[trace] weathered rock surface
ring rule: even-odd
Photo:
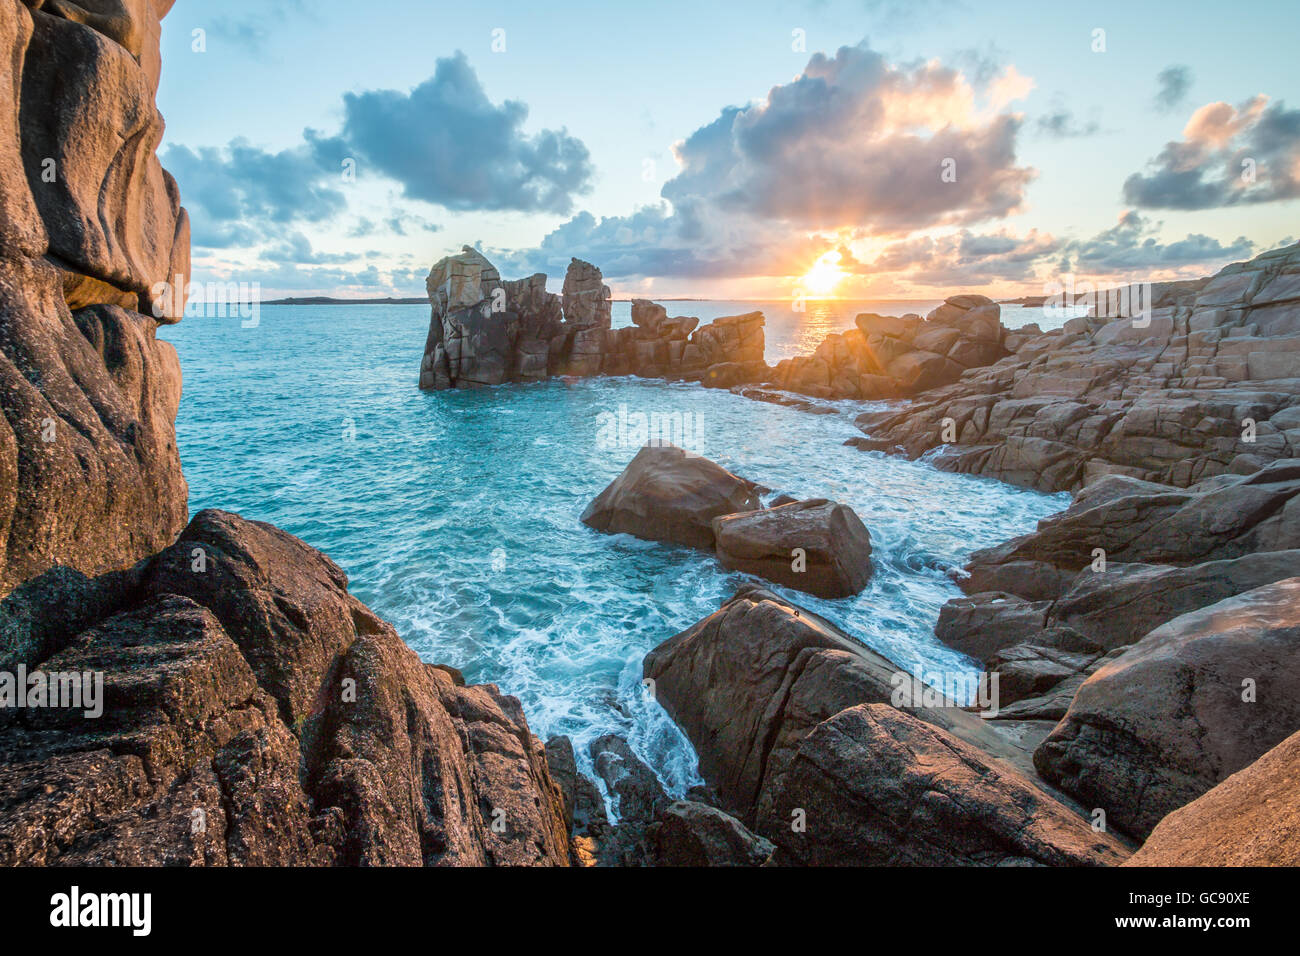
[[[0,458],[0,596],[58,563],[92,578],[126,568],[171,542],[185,524],[187,491],[175,445],[173,424],[180,395],[180,375],[175,350],[155,338],[157,322],[180,319],[180,298],[160,292],[162,284],[188,281],[189,225],[175,186],[154,155],[164,127],[156,106],[159,22],[170,2],[137,3],[120,8],[114,17],[93,15],[74,3],[6,3],[0,11],[0,41],[12,53],[0,75],[0,99],[7,119],[0,123]]]
[[[443,389],[540,380],[555,376],[634,375],[690,380],[719,388],[766,380],[769,370],[764,361],[763,313],[724,317],[702,327],[694,317],[669,318],[663,308],[645,300],[633,300],[633,326],[612,330],[610,291],[597,266],[574,258],[566,274],[561,296],[547,292],[545,274],[504,282],[498,271],[482,254],[468,246],[434,265],[426,282],[433,312],[419,379],[421,389]]]
[[[1145,837],[1164,816],[1194,799],[1256,759],[1300,727],[1300,607],[1300,578],[1291,578],[1241,594],[1176,618],[1156,629],[1084,681],[1060,724],[1034,754],[1039,774],[1086,805],[1105,809],[1111,825],[1138,837]]]
[[[981,719],[948,702],[933,707],[912,699],[910,675],[817,616],[766,591],[751,588],[738,593],[717,612],[650,651],[643,663],[643,676],[651,680],[655,696],[695,745],[702,776],[717,792],[721,807],[770,840],[781,821],[772,819],[773,800],[800,742],[822,721],[857,703],[899,703],[917,716],[1030,773],[1029,755]]]
[[[1125,865],[1139,866],[1300,866],[1300,732],[1291,736],[1244,769],[1233,774],[1204,795],[1163,818],[1140,849]]]
[[[718,560],[726,568],[752,574],[822,597],[836,598],[854,595],[865,587],[871,578],[871,541],[869,532],[851,508],[825,499],[810,499],[766,509],[714,517],[712,524]]]
[[[770,833],[778,848],[773,861],[779,865],[959,865],[992,866],[1049,865],[1116,865],[1127,857],[1127,849],[1111,836],[1094,831],[1087,822],[1009,769],[998,767],[979,751],[939,729],[887,704],[862,704],[845,709],[817,725],[800,744],[784,776],[776,802],[774,818],[785,822]]]
[[[389,627],[346,593],[346,577],[327,558],[279,530],[216,511],[199,513],[176,546],[138,570],[138,584],[119,598],[125,609],[43,646],[50,656],[26,662],[47,671],[103,673],[103,716],[52,707],[0,711],[0,862],[11,864],[479,865],[568,864],[569,848],[562,794],[549,776],[543,746],[530,734],[517,701],[489,686],[460,687],[447,670],[423,664]]]
[[[779,387],[820,398],[877,400],[910,396],[943,385],[954,383],[969,369],[990,365],[1010,354],[1004,345],[1006,330],[1000,323],[1000,306],[978,294],[951,297],[924,320],[912,313],[899,318],[868,313],[857,316],[855,330],[828,335],[813,355],[779,361],[770,380]]]
[[[596,530],[608,533],[628,533],[644,539],[669,542],[711,551],[716,547],[712,520],[723,515],[754,511],[761,507],[756,485],[727,471],[715,463],[671,445],[647,445],[640,449],[624,471],[586,507],[581,517],[582,522]]]
[[[663,810],[648,835],[653,851],[654,864],[658,866],[695,867],[761,866],[771,858],[774,848],[771,842],[752,833],[733,817],[713,807],[693,801],[676,801]]]
[[[1206,281],[1160,285],[1146,318],[1092,316],[1020,343],[1015,353],[924,395],[904,410],[864,414],[858,423],[881,447],[917,457],[941,445],[948,446],[933,462],[945,470],[987,475],[1045,491],[1074,490],[1105,474],[1117,474],[1184,487],[1216,474],[1250,474],[1272,461],[1300,454],[1300,243],[1228,267]]]

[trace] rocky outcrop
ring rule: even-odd
[[[1007,333],[1000,321],[1000,306],[980,295],[958,295],[948,299],[924,319],[914,314],[897,317],[869,313],[856,316],[856,329],[828,335],[813,355],[784,360],[776,366],[770,381],[782,388],[820,398],[877,400],[904,397],[956,382],[969,369],[987,366],[1010,354],[1004,344]]]
[[[1163,817],[1248,765],[1300,728],[1300,701],[1294,690],[1300,683],[1300,578],[1293,577],[1225,600],[1176,618],[1153,631],[1083,682],[1063,720],[1034,754],[1039,773],[1089,806],[1104,808],[1112,825],[1144,838]]]
[[[42,672],[103,674],[102,716],[53,707],[4,711],[0,718],[0,862],[9,864],[476,865],[568,864],[569,848],[562,794],[549,776],[544,749],[530,733],[518,703],[490,686],[464,687],[446,670],[421,663],[390,627],[346,593],[346,576],[327,558],[278,529],[219,512],[198,514],[175,546],[138,569],[138,585],[118,597],[123,608],[86,628],[60,636],[39,663]]]
[[[716,547],[712,520],[723,515],[757,510],[761,507],[756,485],[727,471],[715,463],[671,445],[648,445],[641,448],[623,472],[587,506],[581,517],[582,522],[595,530],[607,533],[628,533],[645,539],[674,543],[706,550]]]
[[[73,3],[7,3],[0,10],[0,39],[11,54],[0,76],[5,119],[0,126],[0,494],[0,596],[57,564],[91,577],[125,569],[171,542],[185,524],[187,491],[176,450],[173,423],[180,395],[180,374],[175,351],[155,338],[157,323],[178,320],[184,299],[169,292],[189,279],[189,225],[174,182],[154,155],[164,127],[153,101],[158,79],[159,22],[171,3],[132,3],[110,18]]]
[[[460,254],[444,258],[433,267],[426,283],[433,312],[419,378],[421,389],[445,389],[542,380],[554,376],[634,375],[696,381],[719,388],[766,380],[769,370],[764,361],[763,313],[724,317],[699,328],[698,318],[668,318],[665,309],[645,300],[633,300],[633,325],[612,330],[610,293],[597,266],[573,258],[559,295],[546,291],[547,276],[539,273],[525,279],[503,282],[497,269],[479,252],[467,246]]]
[[[643,673],[656,697],[696,747],[701,775],[717,792],[722,807],[769,839],[782,821],[772,819],[773,802],[800,742],[821,722],[848,707],[863,703],[897,703],[926,721],[1023,770],[1032,770],[1029,754],[979,719],[936,693],[937,702],[913,699],[910,675],[816,615],[761,589],[744,589],[713,614],[652,650],[643,661]]]
[[[728,569],[758,575],[768,580],[823,597],[836,598],[854,595],[865,587],[871,576],[871,541],[869,532],[851,508],[825,499],[810,499],[766,509],[714,517],[712,524],[718,561]]]
[[[1300,777],[1300,733],[1296,733],[1266,753],[1263,757],[1219,783],[1212,790],[1161,820],[1141,848],[1125,865],[1137,866],[1279,866],[1294,867],[1300,865],[1300,804],[1296,785]]]
[[[870,448],[918,456],[944,445],[933,464],[945,470],[986,475],[1046,491],[1075,490],[1103,475],[1116,474],[1183,487],[1217,474],[1250,474],[1274,460],[1300,456],[1300,247],[1298,243],[1228,267],[1203,283],[1170,283],[1157,289],[1148,315],[1108,318],[1105,311],[1019,343],[1016,352],[945,387],[931,390],[904,410],[863,414],[858,423],[871,437]]]
[[[648,834],[655,865],[677,867],[716,867],[761,866],[772,857],[775,848],[771,842],[752,833],[733,817],[709,805],[692,801],[676,801],[664,809]]]
[[[772,831],[778,865],[832,866],[917,865],[931,866],[1118,865],[1128,856],[1127,848],[1010,770],[997,767],[987,756],[943,731],[887,704],[863,704],[845,709],[817,725],[801,743],[788,768],[776,802],[775,817],[785,823]]]

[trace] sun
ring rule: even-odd
[[[832,249],[820,257],[802,278],[801,283],[806,293],[815,296],[829,296],[835,288],[849,274],[840,268],[841,252]]]

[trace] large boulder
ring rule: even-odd
[[[570,855],[562,794],[550,776],[543,746],[529,731],[518,702],[490,685],[466,687],[448,670],[423,663],[386,624],[346,592],[346,578],[328,559],[281,531],[224,513],[197,514],[179,545],[139,571],[141,577],[118,599],[125,607],[51,646],[40,666],[48,673],[103,673],[102,716],[85,720],[80,710],[49,707],[11,711],[0,725],[0,861],[11,864],[256,865],[567,865]]]
[[[1232,597],[1177,618],[1156,629],[1083,682],[1062,722],[1034,753],[1039,774],[1086,805],[1104,809],[1112,825],[1135,836],[1144,838],[1165,815],[1195,799],[1300,728],[1300,701],[1293,689],[1300,684],[1300,578],[1291,578]]]
[[[1134,866],[1199,866],[1230,867],[1253,866],[1300,867],[1300,733],[1296,733],[1192,802],[1163,818],[1137,853],[1125,864]]]
[[[663,810],[647,836],[652,844],[655,865],[679,867],[714,867],[761,866],[771,858],[774,848],[771,842],[752,833],[733,817],[713,807],[694,801],[676,801]]]
[[[706,550],[714,550],[713,519],[723,515],[756,510],[761,507],[755,484],[733,474],[715,463],[671,445],[647,445],[640,450],[621,474],[587,506],[581,517],[582,522],[596,530],[608,533],[628,533],[644,539],[674,543]]]
[[[863,704],[843,710],[816,726],[800,745],[786,773],[776,802],[775,817],[784,823],[769,834],[778,847],[773,861],[779,865],[848,866],[896,865],[925,866],[1118,865],[1128,856],[1126,847],[1113,837],[1095,830],[1085,820],[1017,774],[945,732],[887,704]]]
[[[920,717],[1023,769],[1031,769],[1029,756],[982,720],[935,692],[933,700],[914,700],[912,676],[816,615],[761,589],[744,589],[713,614],[652,650],[643,660],[643,673],[659,702],[694,744],[702,776],[717,792],[721,806],[761,834],[771,839],[773,800],[798,745],[816,725],[843,709],[861,703],[897,703]]]
[[[726,568],[760,576],[773,582],[827,598],[848,597],[861,591],[871,578],[871,540],[869,532],[851,508],[825,499],[811,499],[767,509],[715,517],[712,524],[718,559]]]

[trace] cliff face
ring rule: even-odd
[[[519,704],[490,685],[467,687],[454,669],[423,664],[388,624],[347,593],[347,577],[328,558],[279,529],[218,511],[202,512],[187,525],[187,492],[174,439],[182,376],[174,349],[156,339],[157,324],[180,320],[189,268],[189,225],[177,188],[154,154],[164,126],[154,103],[159,75],[159,31],[171,0],[27,0],[0,2],[0,41],[11,54],[0,77],[0,425],[0,864],[240,864],[567,865],[570,855],[563,796],[551,778],[543,746],[530,732]],[[86,683],[75,708],[32,693],[40,675],[79,675]]]
[[[6,3],[0,9],[0,41],[11,53],[0,73],[0,382],[4,417],[0,424],[0,596],[57,562],[91,575],[123,568],[169,544],[185,524],[187,491],[176,449],[173,424],[180,395],[180,374],[175,351],[155,338],[157,323],[179,318],[158,284],[189,277],[189,224],[175,184],[154,155],[164,127],[153,100],[159,76],[158,25],[171,3],[137,0],[108,15],[63,1]]]

